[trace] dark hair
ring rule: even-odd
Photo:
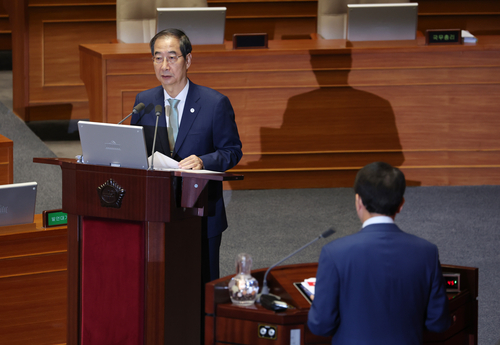
[[[169,28],[159,32],[151,39],[150,43],[150,47],[152,55],[154,56],[154,48],[156,40],[161,37],[173,37],[178,39],[180,46],[181,53],[185,58],[192,50],[192,46],[190,41],[188,37],[182,30],[173,28]]]
[[[403,200],[403,196],[405,191],[406,185],[405,177],[401,170],[383,162],[374,162],[363,167],[357,174],[354,185],[354,192],[360,196],[362,201],[368,212],[391,216],[396,214]]]

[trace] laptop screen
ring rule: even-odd
[[[29,224],[34,222],[34,218],[37,189],[37,182],[28,182],[26,183],[18,183],[14,184],[0,185],[0,226],[4,226],[24,224]]]
[[[399,40],[412,40],[416,39],[418,12],[418,3],[391,3],[387,4],[347,4],[347,40],[352,41],[376,41]]]
[[[168,28],[178,28],[185,32],[193,45],[206,45],[223,44],[225,31],[226,7],[172,7],[170,8],[157,8],[157,19],[156,26],[158,32]]]
[[[82,163],[89,164],[141,169],[148,169],[147,153],[144,134],[142,126],[122,125],[96,122],[78,121],[78,127],[82,149]]]

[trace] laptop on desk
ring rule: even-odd
[[[347,4],[347,41],[377,41],[400,40],[416,40],[418,13],[418,3],[391,3],[387,4]]]
[[[158,32],[168,28],[178,28],[185,32],[193,45],[215,45],[224,44],[225,25],[226,15],[226,7],[172,7],[168,8],[157,8],[157,18],[156,27]]]
[[[145,139],[142,126],[123,125],[84,121],[78,121],[78,127],[82,149],[82,163],[89,164],[129,168],[140,169],[148,169],[147,153]]]
[[[29,224],[34,222],[35,206],[36,202],[37,186],[37,182],[29,182],[27,183],[18,183],[14,184],[0,185],[0,226],[7,226],[23,224]]]

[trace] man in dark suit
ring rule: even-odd
[[[168,29],[160,32],[152,38],[150,44],[155,74],[161,85],[137,94],[134,106],[140,103],[156,105],[161,105],[162,113],[158,120],[158,131],[154,151],[158,151],[178,161],[179,169],[204,169],[223,172],[235,166],[242,157],[241,144],[231,103],[227,97],[212,89],[194,84],[186,76],[192,60],[191,43],[183,31],[175,29]],[[203,277],[204,282],[219,278],[219,251],[222,233],[227,227],[227,222],[223,197],[222,182],[209,181],[209,210],[215,214],[203,219],[203,263],[209,265],[209,277]],[[152,153],[153,141],[156,119],[154,107],[146,107],[146,109],[132,117],[131,124],[144,126],[148,155]],[[205,267],[204,274],[208,273]]]
[[[314,301],[309,312],[308,327],[315,335],[332,336],[332,344],[374,344],[389,345],[422,344],[424,327],[433,332],[444,332],[450,325],[451,320],[448,307],[448,301],[440,264],[437,246],[416,236],[405,233],[394,224],[395,215],[401,210],[404,202],[405,178],[402,172],[386,163],[376,162],[366,166],[358,172],[354,186],[356,211],[364,227],[358,232],[331,242],[323,247],[320,256],[318,267]]]

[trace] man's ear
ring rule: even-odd
[[[361,198],[358,193],[357,195],[356,193],[355,198],[355,206],[357,211],[361,210],[364,206]]]
[[[399,207],[396,213],[400,213],[402,209],[405,202],[405,200],[403,196],[400,206],[399,204]]]
[[[190,66],[192,61],[192,55],[190,52],[188,55],[187,53],[185,60],[186,58],[186,68],[187,70]]]
[[[361,221],[362,222],[363,222],[367,219],[366,217],[368,214],[366,209],[364,205],[361,197],[357,194],[355,196],[355,206],[358,217]]]

